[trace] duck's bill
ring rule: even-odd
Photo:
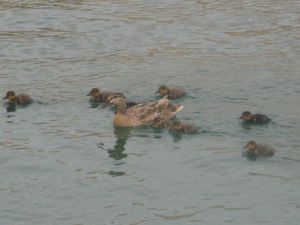
[[[157,94],[159,93],[159,90],[158,90],[154,93]]]
[[[242,148],[246,149],[248,146],[249,145],[246,145]]]
[[[9,98],[6,96],[2,99],[5,100]]]
[[[88,93],[87,96],[91,96],[91,93]]]

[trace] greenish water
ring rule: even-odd
[[[95,224],[135,225],[180,224],[235,224],[239,225],[266,224],[279,225],[300,223],[300,106],[299,21],[300,2],[295,0],[279,1],[185,1],[181,0],[149,1],[131,1],[61,0],[51,1],[29,0],[25,1],[0,1],[0,88],[3,98],[7,90],[30,94],[36,101],[29,106],[8,113],[4,104],[0,109],[0,224],[86,225]],[[183,87],[189,92],[187,96],[175,102],[185,105],[177,118],[201,126],[202,132],[196,135],[172,136],[167,130],[158,130],[147,127],[115,130],[112,125],[113,113],[110,109],[98,110],[90,105],[86,95],[94,86],[104,90],[122,91],[130,100],[145,101],[154,99],[154,93],[160,84]],[[251,161],[242,156],[242,146],[251,139],[270,144],[277,150],[272,158]],[[241,111],[265,112],[274,122],[266,126],[244,127],[238,121]]]

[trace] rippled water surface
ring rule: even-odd
[[[45,225],[113,224],[117,225],[198,224],[218,225],[223,224],[251,225],[256,224],[300,224],[300,64],[300,2],[296,0],[277,1],[183,0],[101,0],[26,0],[15,1],[1,0],[0,5],[0,90],[3,98],[7,90],[30,94],[36,101],[29,106],[10,112],[3,103],[0,110],[0,224]],[[129,129],[114,129],[112,125],[113,113],[110,109],[98,110],[90,104],[86,95],[94,86],[104,90],[122,91],[129,99],[137,101],[148,101],[155,98],[154,93],[160,84],[184,87],[188,92],[187,96],[176,101],[186,107],[176,117],[201,127],[202,132],[195,135],[172,136],[167,130],[158,130],[148,127]],[[251,161],[242,156],[242,146],[251,139],[270,144],[277,150],[273,158]],[[245,110],[267,113],[274,121],[266,126],[242,127],[237,118]]]

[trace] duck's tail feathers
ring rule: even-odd
[[[176,114],[184,108],[184,106],[182,105],[176,105],[176,111],[175,109],[174,114]]]

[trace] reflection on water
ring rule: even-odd
[[[102,103],[90,101],[90,107],[93,108],[98,108],[101,104]]]
[[[16,110],[16,104],[14,103],[6,103],[6,111],[9,112],[15,112]]]
[[[182,138],[182,134],[180,132],[170,131],[168,132],[170,133],[172,137],[174,142],[177,142],[181,140]]]
[[[109,157],[113,158],[117,160],[120,160],[127,157],[127,154],[123,153],[125,150],[125,146],[127,141],[130,136],[131,132],[131,128],[114,128],[114,134],[116,138],[116,141],[113,149],[108,149],[107,151],[109,155]]]
[[[248,130],[252,129],[252,125],[253,126],[251,123],[243,122],[245,121],[241,122],[240,123],[243,129]]]
[[[121,176],[125,175],[125,172],[116,171],[112,171],[112,170],[107,173],[107,174],[112,176],[113,177]]]

